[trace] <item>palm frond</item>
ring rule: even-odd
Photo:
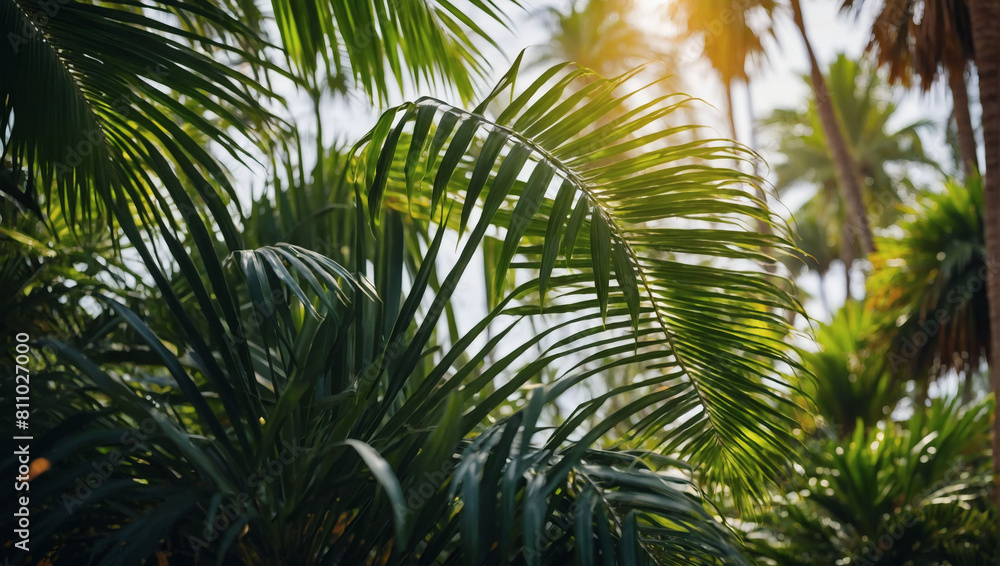
[[[472,226],[435,305],[450,300],[448,281],[457,281],[473,251],[493,224],[505,228],[504,251],[493,275],[498,284],[510,266],[531,278],[517,289],[521,295],[532,292],[543,302],[547,292],[569,284],[549,313],[571,310],[596,323],[594,328],[555,343],[544,355],[564,360],[601,333],[602,347],[619,355],[590,369],[591,357],[569,366],[549,389],[550,402],[579,381],[627,359],[647,367],[641,387],[650,394],[606,420],[606,427],[637,415],[631,440],[691,457],[708,480],[724,479],[741,497],[760,492],[768,476],[781,466],[788,436],[778,406],[786,401],[771,385],[782,382],[772,371],[776,363],[799,367],[783,347],[788,328],[784,319],[753,304],[795,309],[795,304],[770,277],[758,272],[719,266],[718,260],[770,262],[760,248],[791,249],[786,238],[749,232],[741,227],[758,219],[774,224],[771,214],[740,183],[756,184],[757,178],[717,165],[739,153],[739,148],[709,141],[672,145],[671,113],[681,104],[667,95],[598,127],[586,128],[624,100],[613,91],[629,75],[605,80],[581,70],[560,74],[559,66],[550,70],[491,119],[481,113],[488,102],[510,87],[517,65],[473,113],[427,97],[386,112],[363,149],[358,175],[364,179],[369,215],[376,225],[388,192],[407,193],[411,207],[424,207],[431,219],[459,217],[459,230]],[[553,432],[548,445],[554,450],[573,433],[573,426],[616,392],[580,405],[571,418]],[[507,395],[538,371],[524,368],[496,394]],[[488,400],[466,417],[473,423],[487,417],[496,402]],[[538,306],[523,305],[503,311],[518,316],[538,315]],[[453,177],[459,162],[471,173],[466,179]],[[472,139],[482,139],[482,151],[467,154]],[[585,438],[594,442],[604,432],[598,429]],[[408,145],[398,143],[404,131],[410,133]],[[570,267],[579,276],[555,267],[557,263]],[[513,211],[503,204],[517,195]]]
[[[485,58],[479,47],[483,43],[495,49],[497,45],[490,33],[477,22],[488,22],[502,26],[509,26],[509,19],[495,2],[476,0],[461,6],[445,0],[420,0],[401,2],[378,0],[336,0],[332,2],[273,0],[271,4],[288,60],[302,73],[310,76],[322,68],[331,77],[343,72],[350,74],[355,82],[372,98],[384,101],[394,85],[401,88],[407,78],[419,85],[443,82],[454,87],[464,100],[472,97],[476,80],[486,75]],[[518,0],[504,0],[512,7],[520,7]]]
[[[268,116],[257,99],[268,92],[228,64],[226,58],[259,62],[257,55],[206,40],[220,61],[184,43],[192,35],[168,21],[167,7],[189,11],[238,33],[247,33],[237,20],[220,12],[208,13],[202,8],[167,3],[159,6],[141,6],[127,1],[100,6],[75,2],[53,5],[31,0],[5,2],[0,13],[0,28],[8,39],[0,49],[4,67],[0,93],[4,158],[9,160],[14,171],[28,170],[28,191],[44,190],[49,204],[59,202],[72,225],[94,214],[110,223],[101,211],[115,203],[120,207],[131,201],[141,218],[162,219],[175,228],[175,218],[161,209],[164,190],[180,205],[190,199],[178,195],[192,186],[216,219],[231,244],[239,241],[223,203],[234,194],[225,170],[191,132],[200,132],[230,156],[246,159],[243,141],[220,129],[210,116],[216,115],[254,139],[253,126],[266,123]],[[95,203],[83,195],[100,194]]]
[[[985,282],[988,272],[983,231],[983,200],[981,182],[973,180],[963,185],[953,181],[946,182],[943,192],[926,192],[900,225],[903,235],[898,239],[881,239],[885,247],[871,258],[876,270],[868,284],[870,306],[883,317],[881,334],[886,341],[892,370],[905,379],[935,379],[951,370],[973,374],[980,372],[986,359],[990,332],[986,311]]]

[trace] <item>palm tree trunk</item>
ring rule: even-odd
[[[994,481],[993,493],[998,512],[1000,512],[1000,417],[1000,321],[1000,0],[969,0],[968,4],[970,11],[979,83],[985,155],[983,188],[984,196],[984,226],[986,249],[987,281],[987,292],[990,320],[990,358],[989,371],[990,385],[995,397],[992,444]]]
[[[732,82],[725,83],[725,92],[727,108],[727,112],[726,112],[731,134],[734,140],[739,140],[735,118],[733,96],[733,89]]]
[[[959,150],[965,179],[970,179],[978,174],[978,162],[977,147],[970,113],[967,86],[964,72],[965,68],[948,69],[949,86],[953,97],[954,112],[958,134]]]
[[[747,104],[749,120],[748,140],[747,142],[750,147],[756,151],[757,147],[756,139],[757,135],[753,109],[753,99],[751,86],[748,80],[745,84],[746,90]],[[757,167],[757,162],[754,161],[755,171]]]
[[[849,222],[845,217],[844,221],[841,245],[841,259],[844,263],[846,292],[845,301],[849,301],[852,297],[851,292],[852,282],[851,269],[855,256],[855,249],[856,247],[853,234]]]
[[[832,315],[832,311],[830,308],[829,301],[825,287],[825,273],[819,272],[818,277],[819,281],[818,294],[824,313]]]
[[[971,368],[967,368],[961,385],[962,391],[962,395],[961,399],[964,406],[972,402],[974,398],[974,373]]]
[[[830,151],[839,185],[852,222],[848,221],[850,233],[850,240],[859,240],[863,251],[866,256],[875,250],[873,238],[864,203],[862,188],[862,177],[856,161],[847,144],[840,121],[818,62],[807,34],[801,9],[800,0],[792,0],[793,15],[797,27],[803,39],[810,63],[812,84],[818,112],[828,147]]]

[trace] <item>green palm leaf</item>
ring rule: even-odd
[[[467,5],[457,5],[447,0],[419,0],[400,2],[377,0],[336,0],[332,2],[272,0],[275,19],[289,61],[305,75],[312,75],[318,69],[324,69],[331,77],[346,71],[370,97],[385,100],[392,86],[402,87],[407,78],[419,85],[433,84],[443,79],[445,84],[454,87],[465,100],[472,97],[475,79],[485,76],[484,56],[478,45],[483,42],[496,49],[497,43],[478,22],[489,21],[507,27],[509,19],[494,1],[474,0]],[[511,7],[519,7],[519,1],[510,0]]]
[[[196,37],[169,22],[168,9],[184,11],[246,36],[248,31],[239,21],[221,12],[207,13],[203,8],[167,3],[137,11],[131,2],[100,5],[9,0],[0,7],[0,29],[7,39],[0,47],[0,58],[3,62],[0,116],[3,127],[3,157],[10,160],[14,170],[28,169],[30,190],[44,190],[49,204],[60,202],[71,224],[98,215],[114,201],[125,207],[130,200],[141,218],[164,219],[176,230],[173,214],[165,210],[161,194],[170,194],[178,207],[191,199],[179,195],[191,186],[217,221],[231,245],[239,241],[224,205],[223,194],[234,195],[225,170],[192,132],[199,132],[232,157],[247,157],[242,143],[207,116],[215,115],[257,141],[253,128],[269,119],[257,100],[268,92],[224,60],[261,63],[254,54],[202,38],[213,54],[185,45]],[[85,195],[100,194],[95,203]]]
[[[902,422],[886,420],[868,429],[859,425],[848,439],[818,438],[806,441],[799,478],[790,478],[784,494],[776,498],[772,515],[747,539],[756,556],[778,565],[825,565],[849,559],[851,563],[913,563],[990,564],[995,562],[995,519],[987,498],[990,482],[989,459],[982,456],[989,441],[989,426],[992,403],[986,399],[964,407],[957,399],[934,399],[927,409]]]
[[[583,71],[547,73],[491,119],[480,113],[513,80],[516,64],[500,86],[471,114],[429,97],[395,108],[384,115],[361,154],[370,217],[377,223],[387,191],[405,192],[415,184],[409,206],[425,208],[433,219],[449,208],[464,221],[477,206],[479,217],[461,248],[462,257],[447,278],[458,280],[467,257],[492,224],[523,233],[515,268],[578,290],[561,296],[568,308],[600,317],[610,330],[603,347],[647,364],[644,386],[656,392],[614,418],[625,419],[646,410],[653,414],[636,422],[632,437],[694,459],[708,480],[725,479],[744,501],[749,494],[760,493],[767,477],[781,467],[788,436],[777,406],[783,403],[781,395],[763,384],[780,382],[772,371],[774,364],[798,365],[786,353],[783,340],[789,329],[782,318],[756,305],[795,309],[794,302],[767,275],[719,266],[718,259],[770,262],[760,248],[791,249],[785,238],[747,232],[739,227],[758,218],[773,224],[769,211],[739,185],[760,181],[734,170],[709,166],[738,154],[739,148],[707,141],[672,145],[670,115],[679,106],[663,96],[602,126],[587,128],[624,100],[614,90],[627,76],[605,80]],[[551,194],[561,184],[560,201],[574,192],[575,212],[566,219],[564,206],[548,199],[529,217],[513,217],[502,204],[516,195]],[[398,142],[401,131],[427,127],[417,119],[431,108],[438,117],[434,144],[416,133],[408,146]],[[555,448],[570,435],[577,419],[600,408],[601,399],[582,404],[575,415],[555,431],[549,444]],[[548,393],[549,401],[594,372],[581,368],[566,371]],[[562,236],[566,238],[565,264],[584,278],[555,270],[551,260]],[[613,331],[612,321],[630,320],[639,332]],[[563,357],[581,345],[568,338],[563,350],[553,349],[553,358]],[[485,139],[482,152],[467,154],[472,139]],[[459,162],[473,172],[467,180],[454,176]],[[488,415],[488,403],[469,415],[473,421]],[[537,314],[537,307],[508,309],[510,314]],[[525,383],[531,372],[521,371],[513,383]],[[418,165],[402,168],[414,155],[422,156]],[[537,281],[519,288],[521,294],[538,288]],[[583,250],[588,260],[576,260],[569,252]],[[506,268],[502,261],[494,276],[499,282]],[[434,301],[447,301],[451,296],[445,289]],[[486,150],[496,138],[501,147]],[[588,331],[576,339],[594,339]],[[628,135],[649,131],[636,139]],[[702,261],[678,260],[694,256]]]
[[[881,238],[884,248],[871,257],[876,270],[868,283],[869,305],[881,318],[881,332],[887,351],[891,370],[902,379],[932,380],[952,370],[965,373],[967,400],[973,395],[971,378],[982,371],[988,349],[989,325],[986,315],[985,280],[990,269],[987,264],[983,231],[983,198],[981,182],[974,180],[963,184],[948,180],[940,192],[926,192],[901,223],[902,237],[897,239]]]

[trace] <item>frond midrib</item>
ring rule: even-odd
[[[44,27],[38,26],[21,4],[21,0],[6,0],[12,2],[26,24],[35,30],[36,34],[42,38],[41,42],[47,46],[47,52],[59,68],[67,83],[71,86],[76,98],[86,108],[88,116],[99,130],[101,138],[101,146],[106,152],[108,144],[103,122],[99,117],[92,104],[80,87],[80,85],[74,78],[71,65],[65,60],[57,46],[57,42],[53,41],[53,36]]]
[[[729,446],[724,441],[713,416],[710,403],[698,384],[696,377],[684,360],[677,348],[675,336],[664,318],[646,274],[642,268],[637,255],[625,236],[622,228],[611,213],[604,208],[603,204],[585,180],[571,168],[534,140],[507,126],[499,124],[485,116],[459,108],[433,97],[421,97],[413,105],[418,106],[424,101],[430,101],[439,107],[446,107],[460,115],[464,119],[475,118],[482,124],[487,124],[494,128],[502,131],[539,154],[559,171],[563,173],[564,178],[578,188],[586,197],[593,207],[612,228],[613,234],[628,253],[629,260],[641,278],[646,295],[653,306],[657,321],[668,342],[680,368],[688,377],[693,389],[706,413],[713,435],[720,446]]]

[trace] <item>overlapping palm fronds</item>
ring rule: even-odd
[[[428,97],[392,109],[331,172],[340,172],[339,185],[314,187],[353,227],[331,234],[308,217],[313,200],[295,202],[312,236],[261,217],[244,223],[269,244],[248,251],[229,202],[239,196],[210,147],[246,159],[242,138],[265,140],[267,89],[241,70],[208,57],[207,50],[277,71],[247,51],[195,35],[178,13],[254,39],[239,19],[197,4],[66,4],[42,23],[35,0],[0,0],[0,31],[36,26],[23,45],[3,45],[4,166],[18,182],[3,185],[17,202],[46,205],[85,230],[119,227],[157,286],[143,302],[127,302],[114,293],[96,294],[104,335],[124,333],[115,358],[101,358],[90,345],[41,336],[34,384],[60,401],[40,413],[34,453],[49,467],[32,480],[34,561],[88,558],[105,565],[157,560],[267,564],[347,564],[498,560],[538,564],[543,558],[673,564],[742,563],[732,535],[708,509],[712,497],[731,497],[748,510],[787,463],[790,442],[783,373],[799,366],[785,344],[790,330],[778,309],[799,310],[778,279],[756,267],[774,261],[760,250],[790,252],[792,246],[764,204],[748,189],[761,179],[724,167],[743,151],[726,140],[676,141],[691,126],[675,119],[686,97],[661,96],[629,108],[619,89],[632,74],[606,80],[589,71],[552,67],[522,92],[514,91],[517,64],[472,112]],[[373,94],[408,72],[445,75],[462,93],[472,88],[454,73],[467,73],[478,56],[463,29],[479,29],[458,7],[415,2],[393,5],[354,3],[274,5],[287,57],[305,72],[346,44],[353,72]],[[469,277],[488,233],[502,243],[485,275],[492,292],[488,313],[457,323],[443,314]],[[594,398],[580,398],[578,383],[623,364],[637,367],[636,379]],[[92,139],[69,171],[58,126]],[[358,21],[373,24],[372,45],[357,47]],[[569,400],[575,408],[564,420],[548,419],[552,405]],[[640,393],[611,413],[602,413],[610,398]],[[438,32],[422,35],[404,26],[432,20]],[[749,231],[758,220],[775,226],[773,235]],[[481,13],[496,14],[494,3],[472,2]]]
[[[815,332],[818,351],[803,353],[803,363],[808,369],[809,376],[801,385],[808,398],[801,401],[803,406],[809,406],[812,410],[801,416],[807,427],[834,429],[841,438],[850,437],[858,424],[867,429],[888,418],[904,395],[904,380],[898,378],[892,367],[892,360],[878,353],[885,346],[879,339],[882,319],[859,301],[848,301],[834,316],[830,323],[819,326]]]
[[[521,6],[517,0],[493,1],[474,0],[465,5],[443,0],[420,0],[401,2],[386,2],[382,0],[347,0],[298,2],[290,0],[272,0],[271,4],[287,59],[302,75],[311,76],[320,69],[332,77],[345,72],[372,98],[384,101],[394,85],[400,88],[407,79],[421,86],[439,83],[455,88],[464,100],[472,99],[477,81],[486,75],[485,56],[481,50],[482,44],[499,51],[491,27],[504,28],[510,24],[510,18],[500,6],[517,9]]]
[[[986,400],[965,407],[956,399],[936,399],[926,411],[917,412],[905,422],[887,421],[867,430],[859,425],[846,440],[825,439],[811,440],[799,474],[777,501],[772,514],[748,539],[760,563],[780,565],[824,565],[848,560],[853,564],[945,563],[983,566],[994,563],[995,521],[987,496],[990,483],[989,460],[982,456],[989,441],[991,402]]]

